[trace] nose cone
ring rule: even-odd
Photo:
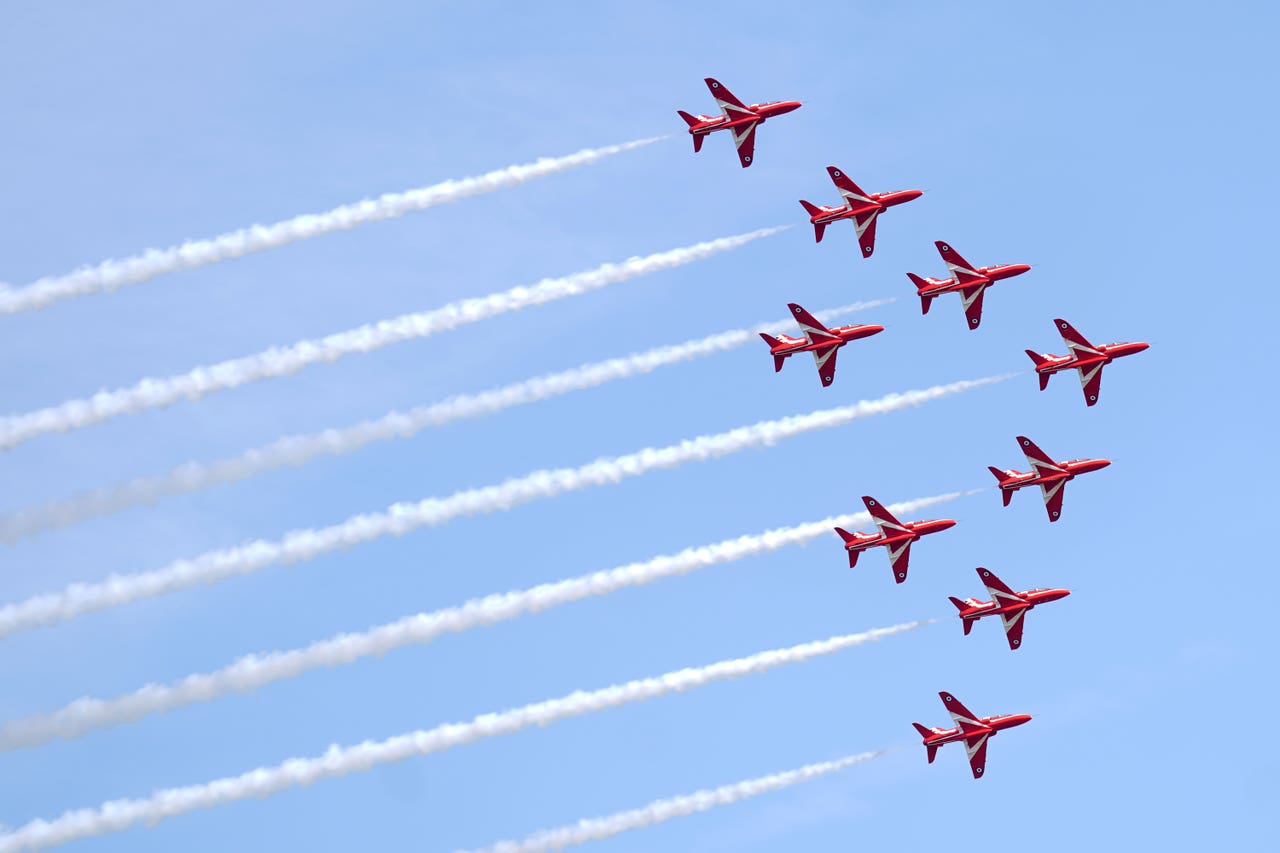
[[[906,203],[914,200],[923,195],[923,191],[919,190],[907,190],[890,193],[887,193],[879,197],[879,202],[886,207],[890,207]]]
[[[801,107],[802,103],[798,101],[785,101],[773,105],[770,109],[770,115],[782,115],[793,111]]]
[[[1105,459],[1091,459],[1093,460],[1088,460],[1084,469],[1086,472],[1090,472],[1100,470],[1109,466],[1112,464],[1111,460]]]
[[[956,520],[950,519],[931,520],[928,524],[928,533],[934,533],[948,530],[956,525]]]
[[[1150,346],[1150,344],[1145,342],[1135,342],[1126,344],[1123,347],[1123,354],[1127,355],[1139,353],[1147,350]]]
[[[872,336],[884,331],[885,327],[881,325],[869,324],[871,325],[862,325],[856,326],[851,329],[851,335],[849,339],[854,340],[860,339]]]
[[[1052,589],[1041,592],[1038,597],[1040,603],[1056,601],[1066,597],[1071,594],[1069,590],[1065,589]]]
[[[1023,274],[1030,271],[1032,269],[1031,265],[1025,264],[1011,264],[1002,268],[1003,277],[1011,277]]]
[[[1024,724],[1032,719],[1032,716],[1027,714],[1015,714],[1005,718],[1001,722],[1001,728],[1012,728]]]

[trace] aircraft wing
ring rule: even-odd
[[[847,204],[854,209],[871,204],[870,196],[837,167],[829,166],[827,168],[830,177]]]
[[[1001,614],[1002,621],[1009,647],[1015,651],[1021,645],[1024,622],[1024,617],[1027,611],[1023,609],[1010,614]]]
[[[1041,487],[1048,516],[1051,522],[1057,521],[1060,517],[1063,500],[1065,480],[1057,480],[1049,483],[1042,483]]]
[[[1087,406],[1094,406],[1098,399],[1103,364],[1099,363],[1091,367],[1080,367],[1078,371]]]
[[[788,307],[808,342],[817,344],[830,343],[834,344],[840,342],[840,338],[832,334],[829,329],[797,303],[789,303]]]
[[[989,595],[999,604],[1007,604],[1023,600],[987,568],[978,568],[977,572]]]
[[[758,122],[752,122],[744,126],[733,129],[733,135],[741,165],[745,168],[750,166],[753,158],[756,130]]]
[[[838,345],[833,345],[828,347],[812,351],[814,356],[818,371],[823,387],[827,387],[833,384],[837,361]]]
[[[976,268],[964,259],[953,247],[942,241],[935,241],[935,246],[956,282],[962,285],[981,280],[985,278],[976,272]]]
[[[899,544],[886,546],[895,582],[899,584],[905,582],[909,563],[911,540]]]
[[[1058,317],[1054,322],[1064,342],[1069,349],[1078,356],[1095,356],[1099,354],[1098,349],[1085,338],[1070,323]]]
[[[964,741],[974,779],[981,778],[985,769],[987,746],[990,734],[989,732],[984,732],[969,738]]]
[[[853,216],[860,244],[864,257],[870,257],[874,250],[876,231],[876,223],[879,211],[874,210]]]
[[[747,118],[755,114],[750,111],[743,102],[719,82],[713,78],[703,78],[711,94],[726,117],[731,120]]]
[[[987,728],[979,722],[978,718],[952,695],[944,691],[939,693],[940,697],[955,723],[964,734],[990,732]]]
[[[961,288],[962,302],[969,328],[974,329],[978,328],[981,319],[984,293],[987,285],[983,283],[970,287]]]
[[[1032,468],[1034,473],[1041,475],[1062,473],[1063,469],[1046,454],[1033,442],[1025,436],[1018,436],[1017,440],[1028,463]]]

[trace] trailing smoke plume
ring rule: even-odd
[[[43,308],[61,300],[144,282],[158,275],[205,266],[375,221],[383,220],[551,175],[659,141],[663,136],[588,150],[557,158],[542,158],[530,164],[515,165],[481,175],[442,183],[345,205],[320,214],[305,214],[267,226],[256,225],[208,239],[191,241],[164,249],[150,249],[134,256],[110,260],[63,275],[44,278],[22,287],[0,291],[0,314],[11,314]]]
[[[761,422],[721,433],[702,436],[661,448],[648,448],[624,456],[603,458],[576,468],[545,469],[492,486],[460,491],[448,497],[396,504],[383,511],[359,515],[329,527],[296,530],[275,541],[258,540],[236,547],[213,551],[150,572],[112,576],[101,582],[74,584],[57,593],[46,594],[0,608],[0,636],[69,619],[88,613],[282,564],[290,564],[389,535],[401,535],[421,527],[441,524],[459,517],[506,510],[519,505],[581,489],[611,484],[656,470],[711,459],[757,447],[768,446],[788,437],[842,425],[863,417],[886,414],[1006,380],[1008,375],[945,384],[797,416]]]
[[[239,775],[184,787],[159,790],[148,798],[112,800],[98,807],[69,811],[54,820],[34,820],[0,838],[0,853],[42,849],[80,839],[124,830],[139,824],[151,825],[176,816],[252,798],[263,798],[293,788],[468,744],[481,739],[514,733],[534,725],[543,726],[571,718],[807,660],[907,632],[928,624],[925,620],[769,651],[697,668],[682,669],[656,677],[630,681],[593,691],[577,691],[564,697],[474,718],[468,722],[447,724],[378,741],[369,741],[349,747],[332,746],[320,756],[288,759],[275,766],[263,766]]]
[[[590,364],[477,393],[457,395],[437,403],[389,413],[381,417],[344,427],[285,437],[243,453],[209,463],[187,462],[160,476],[144,477],[80,494],[6,516],[0,516],[0,539],[11,542],[36,533],[68,526],[178,494],[198,491],[215,485],[239,481],[286,466],[300,466],[320,456],[351,453],[375,442],[408,438],[422,430],[465,418],[476,417],[641,374],[669,365],[733,349],[755,339],[757,334],[785,326],[789,319],[723,333]],[[822,320],[892,302],[888,299],[849,305],[817,313]]]

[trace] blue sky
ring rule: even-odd
[[[990,484],[985,466],[1022,463],[1012,436],[1025,432],[1055,456],[1109,456],[1115,465],[1069,485],[1063,520],[1051,527],[1032,493],[1003,510],[994,490],[947,506],[958,527],[917,547],[908,583],[895,587],[878,552],[849,572],[835,538],[584,603],[36,750],[0,755],[0,822],[13,826],[118,796],[132,796],[627,679],[925,616],[948,621],[874,647],[78,844],[84,850],[455,849],[850,752],[901,744],[904,750],[824,781],[600,844],[600,849],[797,850],[843,846],[982,849],[1013,837],[1056,851],[1089,843],[1257,847],[1275,831],[1276,745],[1263,732],[1275,705],[1271,470],[1275,387],[1267,352],[1277,300],[1267,281],[1276,183],[1269,5],[816,3],[794,8],[720,3],[505,8],[498,4],[226,3],[206,8],[17,2],[0,11],[0,279],[19,284],[98,260],[586,147],[672,132],[674,139],[573,172],[426,212],[0,321],[2,409],[14,412],[626,257],[780,223],[803,226],[707,262],[210,398],[31,443],[0,457],[1,511],[321,427],[778,316],[793,299],[813,309],[895,295],[900,301],[857,318],[889,329],[846,350],[830,390],[801,362],[774,376],[762,345],[81,525],[0,551],[0,600],[6,601],[405,501],[896,391],[1027,368],[1023,348],[1062,352],[1050,320],[1062,315],[1093,340],[1151,340],[1150,351],[1107,368],[1100,405],[1088,411],[1069,375],[1038,394],[1034,376],[732,457],[459,522],[6,639],[0,646],[0,717],[7,719],[219,666],[244,653],[290,646],[484,595],[858,508],[862,493],[893,501]],[[904,271],[941,275],[933,240],[948,239],[974,263],[1030,262],[1036,269],[989,292],[981,330],[968,333],[954,296],[921,317]],[[761,129],[751,170],[717,137],[695,158],[674,110],[709,111],[708,74],[750,101],[800,98],[806,106]],[[862,261],[850,229],[835,228],[815,247],[796,198],[833,203],[828,163],[872,190],[927,188],[926,196],[883,217],[875,257]],[[964,638],[945,596],[978,594],[975,565],[990,566],[1014,587],[1069,586],[1076,594],[1031,615],[1023,650],[1010,654],[992,623]],[[908,723],[942,723],[941,688],[983,713],[1030,712],[1037,719],[991,744],[989,777],[974,783],[956,746],[929,767]]]

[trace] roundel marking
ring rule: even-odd
[[[944,694],[944,702],[948,703],[952,701],[952,697],[948,694]]]
[[[971,322],[971,324],[976,326],[978,322],[979,322],[977,318],[973,318],[970,322]]]
[[[1060,328],[1065,329],[1067,328],[1067,324],[1064,322],[1060,324]]]
[[[983,768],[980,766],[974,768],[974,772],[979,775],[983,772]]]
[[[1058,511],[1054,511],[1052,514],[1055,518],[1059,515]]]
[[[877,505],[875,500],[871,500],[867,502],[869,506],[873,506]]]
[[[718,88],[719,86],[718,82],[712,82],[711,86],[713,87],[711,88]]]
[[[833,174],[836,178],[841,176],[841,172],[837,169],[838,170],[833,170]]]
[[[872,250],[872,247],[868,246],[864,246],[863,249],[865,253],[870,254]]]
[[[825,384],[830,384],[833,380],[831,376],[822,377]]]
[[[944,244],[943,243],[942,247],[942,251],[947,252],[951,251],[950,247],[948,245]]]
[[[746,162],[751,162],[751,156],[749,155],[743,158],[745,163]]]
[[[984,569],[983,573],[983,577],[988,577],[990,576],[990,572]]]
[[[794,312],[798,314],[802,310],[798,307],[797,307],[793,309]]]
[[[1020,644],[1020,640],[1019,639],[1015,639],[1013,642],[1013,643],[1015,646]]]
[[[1029,445],[1029,441],[1025,440],[1022,442],[1024,446],[1028,446]]]
[[[905,579],[905,572],[900,572],[899,571],[898,576],[901,579]]]
[[[1097,398],[1096,395],[1090,395],[1089,399],[1091,400],[1089,401],[1096,401]]]

